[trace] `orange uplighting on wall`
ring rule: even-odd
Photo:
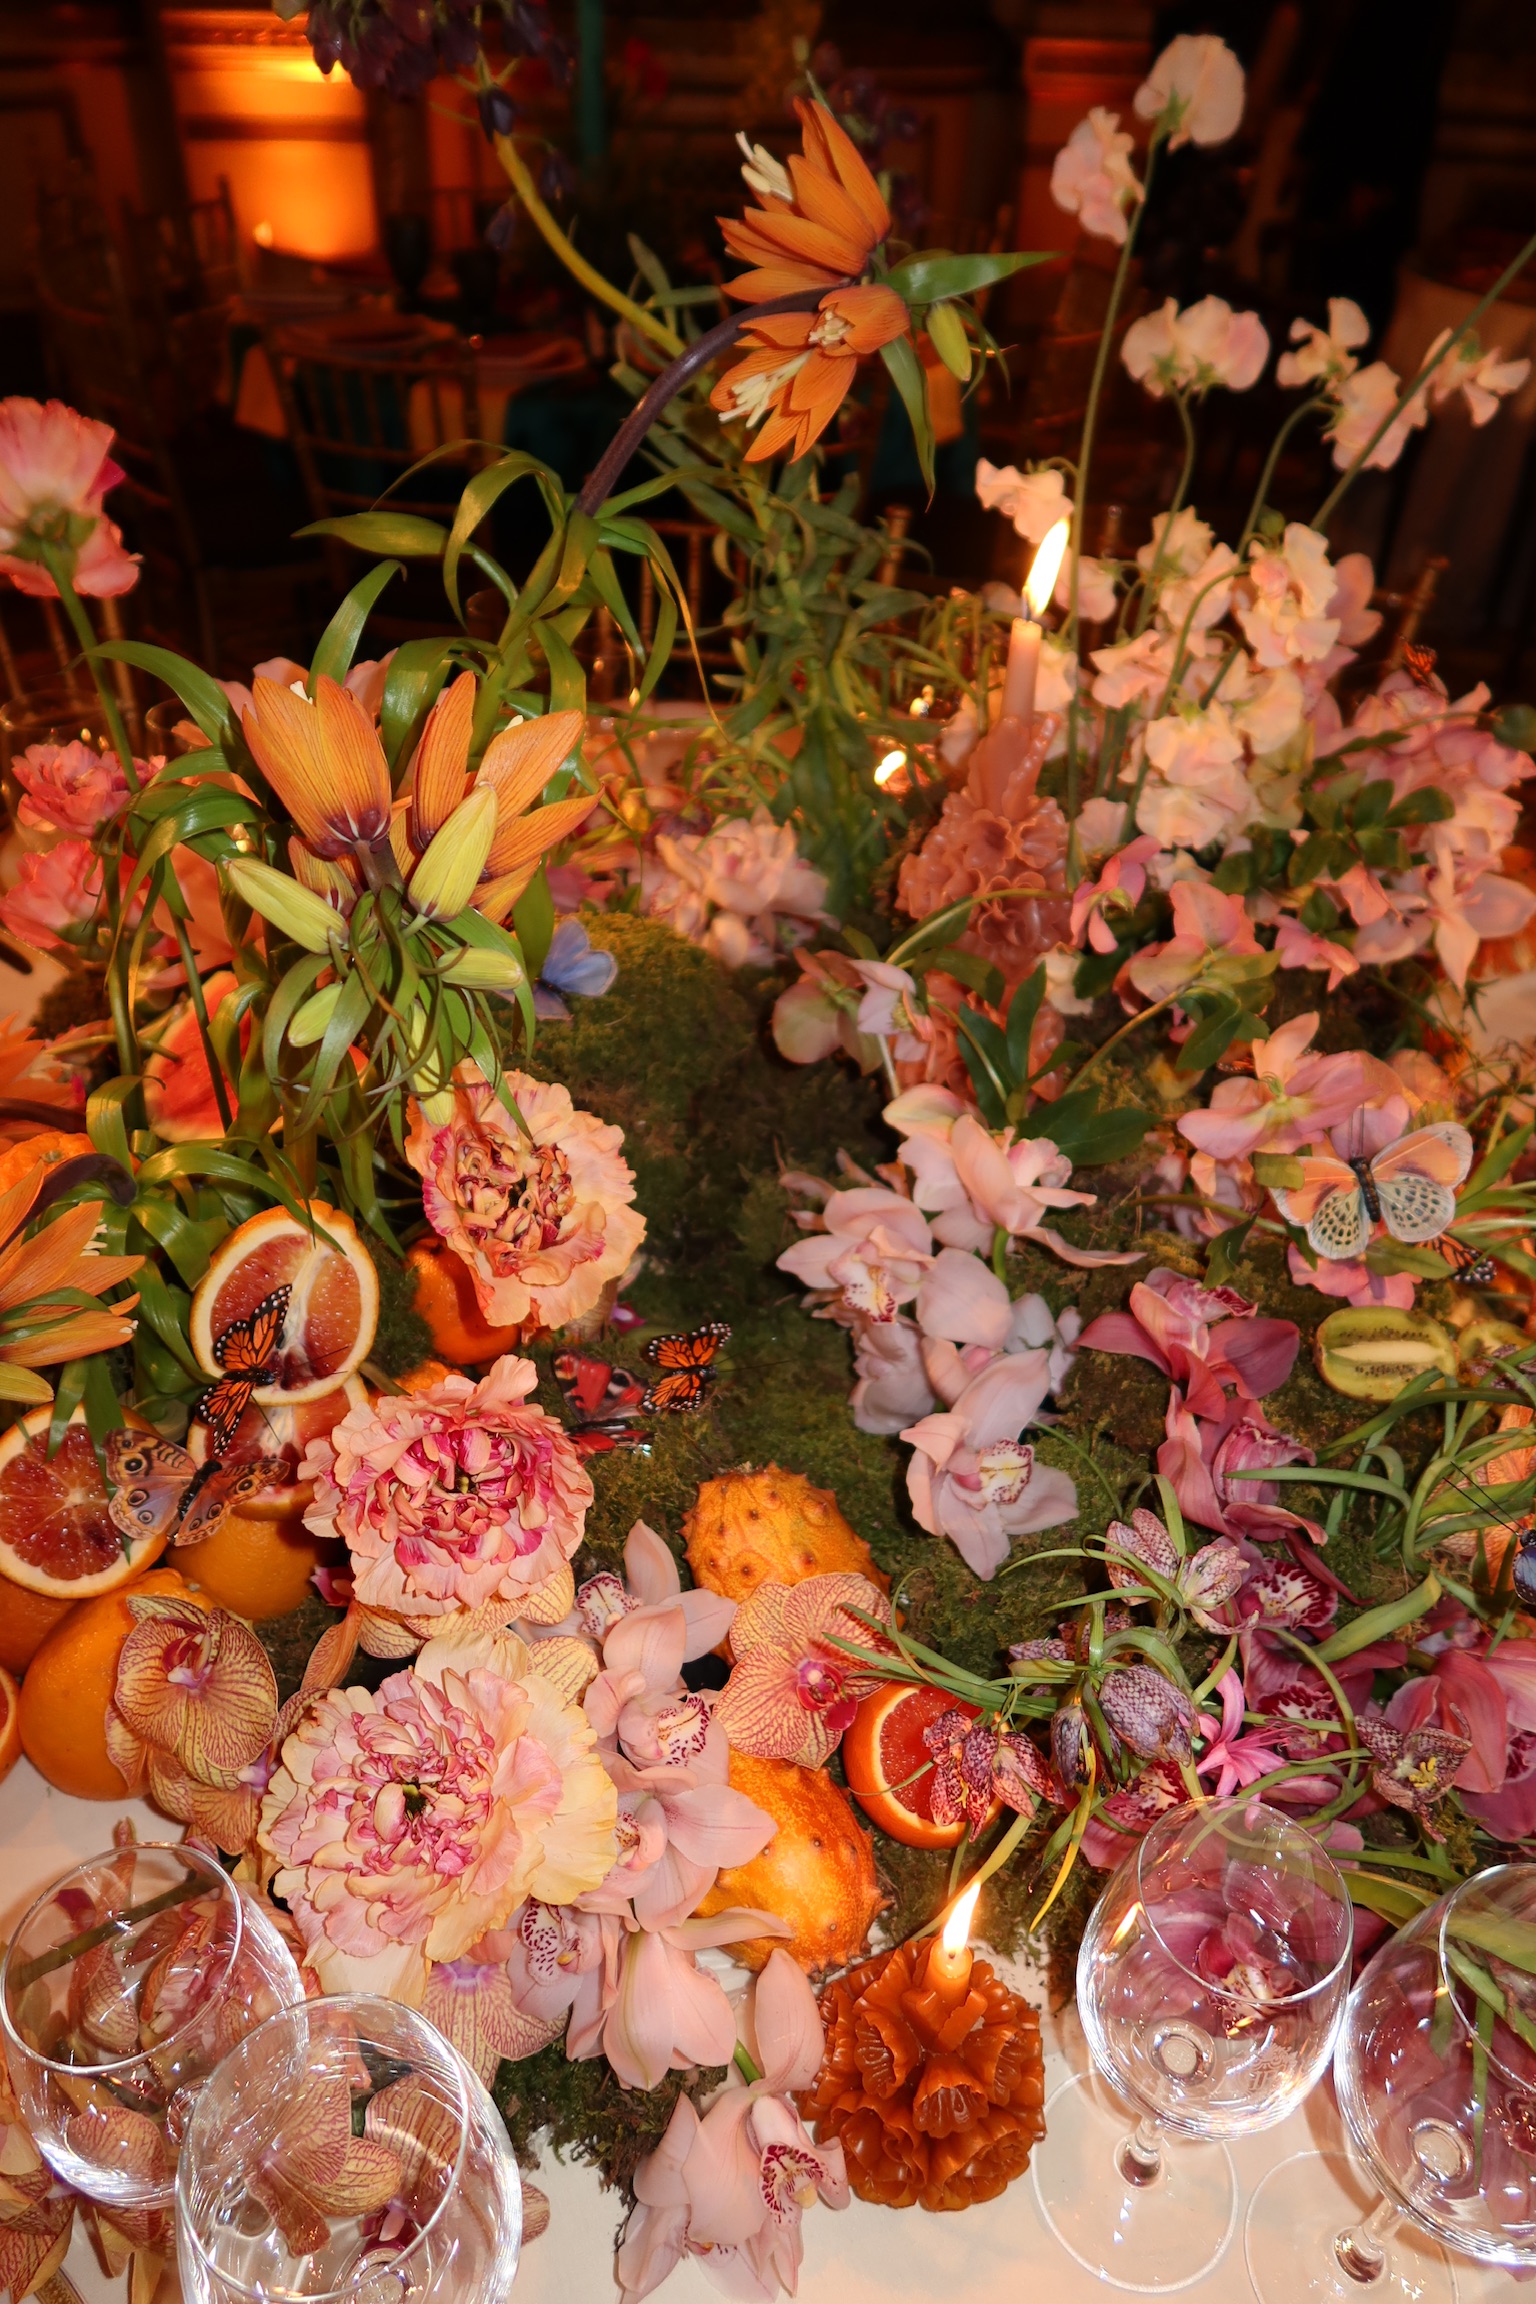
[[[376,247],[378,232],[364,100],[341,70],[322,76],[299,26],[287,26],[263,10],[166,9],[164,25],[193,198],[212,196],[222,176],[230,185],[239,230],[256,245],[321,261],[357,256]]]

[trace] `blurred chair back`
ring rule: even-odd
[[[284,410],[285,421],[315,518],[323,519],[370,509],[388,488],[399,507],[441,513],[454,504],[467,479],[497,453],[480,440],[479,388],[473,351],[458,340],[423,335],[414,345],[366,347],[315,326],[268,330],[265,345]],[[403,487],[397,485],[424,457],[441,448],[452,449]]]

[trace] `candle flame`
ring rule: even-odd
[[[894,748],[884,756],[874,770],[874,780],[876,784],[883,787],[890,783],[897,773],[907,765],[907,757],[904,751]]]
[[[981,1885],[978,1880],[957,1901],[945,1922],[941,1936],[942,1947],[948,1954],[956,1954],[966,1947]]]
[[[1025,592],[1031,613],[1037,620],[1041,618],[1053,595],[1062,560],[1070,537],[1070,521],[1064,517],[1052,526],[1038,548],[1026,579]]]

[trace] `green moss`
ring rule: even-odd
[[[378,1327],[370,1359],[389,1376],[399,1377],[433,1354],[431,1330],[415,1307],[417,1276],[405,1262],[392,1256],[375,1241],[369,1247],[379,1276],[380,1300]]]
[[[724,2077],[723,2068],[706,2068],[684,2075],[671,2073],[651,2092],[623,2088],[604,2059],[568,2062],[563,2043],[557,2042],[526,2059],[501,2063],[490,2091],[503,2116],[520,2162],[536,2168],[539,2144],[546,2138],[558,2154],[568,2153],[599,2170],[605,2185],[629,2189],[637,2163],[659,2144],[681,2094],[700,2102]]]

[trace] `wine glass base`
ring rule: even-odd
[[[1037,2200],[1050,2231],[1077,2262],[1108,2286],[1143,2294],[1165,2294],[1188,2287],[1213,2270],[1227,2250],[1237,2224],[1238,2192],[1230,2158],[1221,2144],[1169,2137],[1155,2178],[1145,2186],[1128,2183],[1119,2166],[1120,2149],[1136,2124],[1136,2114],[1090,2074],[1066,2082],[1046,2107],[1046,2139],[1032,2157],[1032,2173]]]
[[[1248,2271],[1260,2304],[1456,2304],[1457,2288],[1453,2266],[1435,2242],[1405,2218],[1388,2232],[1382,2244],[1386,2263],[1379,2278],[1365,2282],[1350,2277],[1334,2255],[1334,2238],[1368,2216],[1380,2196],[1343,2155],[1304,2151],[1271,2169],[1254,2190],[1245,2221],[1245,2249]]]

